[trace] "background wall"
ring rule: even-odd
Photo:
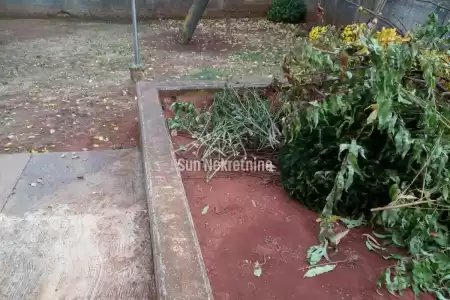
[[[436,6],[431,3],[418,0],[351,0],[352,2],[363,6],[374,11],[379,7],[383,17],[387,18],[401,28],[411,29],[416,25],[425,22],[429,14],[435,10]],[[364,22],[368,20],[369,16],[359,13],[355,9],[356,6],[350,4],[344,0],[322,0],[322,5],[325,9],[326,21],[335,24],[347,24],[353,22]],[[443,22],[448,22],[450,17],[450,12],[439,12],[439,19]],[[450,0],[433,0],[433,1],[450,8]],[[316,0],[306,0],[310,10],[315,6]],[[380,25],[385,26],[381,20]]]
[[[26,17],[55,15],[58,11],[63,10],[69,12],[74,15],[89,17],[117,17],[121,18],[130,16],[130,0],[0,0],[0,16],[21,17]],[[211,17],[231,16],[242,17],[247,17],[264,16],[271,4],[271,0],[210,0],[207,10],[207,15]],[[193,0],[136,0],[140,16],[156,18],[161,17],[184,18]]]
[[[58,11],[63,10],[77,16],[94,17],[110,17],[128,18],[130,14],[130,0],[0,0],[0,16],[19,17],[38,17],[55,15]],[[384,16],[400,26],[410,29],[416,24],[425,21],[428,14],[434,10],[434,5],[418,0],[352,0],[355,4],[360,4],[370,9],[375,10],[379,7]],[[214,17],[255,17],[264,16],[270,7],[272,0],[210,0],[205,16]],[[139,16],[156,18],[161,17],[184,18],[193,0],[137,0]],[[368,17],[356,12],[355,7],[344,0],[322,0],[322,5],[325,10],[326,21],[335,24],[346,24],[355,21],[365,22]],[[314,19],[317,0],[305,0],[312,20]],[[448,21],[450,17],[450,12],[443,12],[439,15],[441,20]],[[450,8],[450,0],[433,0]]]
[[[400,28],[405,27],[408,29],[412,28],[416,25],[422,23],[427,20],[429,14],[433,12],[437,8],[433,4],[425,2],[414,0],[388,0],[383,10],[383,15],[388,18],[394,23],[398,25]],[[450,18],[450,12],[446,11],[441,11],[438,15],[440,21],[445,22],[449,22]],[[446,6],[446,7],[450,7],[450,0],[446,0],[442,1],[434,0],[436,2]]]

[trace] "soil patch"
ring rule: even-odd
[[[43,20],[8,20],[0,20],[0,153],[60,151],[77,151],[85,149],[105,149],[137,146],[137,119],[136,102],[129,85],[129,68],[132,62],[131,25],[122,23],[90,22],[63,19]],[[239,80],[244,77],[248,80],[257,80],[262,77],[281,76],[280,57],[290,49],[296,26],[272,23],[265,20],[237,19],[221,20],[202,20],[190,45],[179,45],[176,37],[182,21],[175,20],[157,20],[139,23],[142,62],[146,65],[147,78],[159,80],[172,79],[222,79],[229,78]]]
[[[167,41],[163,44],[159,45],[163,50],[167,51],[183,53],[196,53],[205,52],[213,54],[218,54],[223,55],[232,53],[235,51],[242,49],[242,45],[241,45],[230,35],[228,36],[220,35],[216,33],[212,33],[208,34],[203,32],[200,32],[193,41],[186,45],[183,45],[178,42],[178,34],[173,32],[163,32],[158,35],[162,40]],[[153,42],[144,37],[145,44]]]
[[[326,300],[347,299],[352,300],[375,299],[398,299],[385,291],[376,292],[376,282],[383,269],[394,262],[383,260],[379,255],[366,249],[364,233],[370,233],[370,229],[352,229],[340,244],[339,251],[329,258],[333,261],[342,261],[334,271],[312,278],[303,278],[307,266],[306,252],[310,246],[317,244],[318,223],[316,223],[317,215],[291,200],[281,187],[277,179],[266,173],[218,172],[209,184],[205,181],[206,175],[203,170],[193,170],[194,165],[190,164],[191,170],[181,172],[188,200],[214,295],[216,300],[240,299],[256,299],[260,300],[279,299],[315,299]],[[183,135],[172,137],[174,149],[178,149],[193,140]],[[176,150],[177,156],[185,167],[189,167],[187,161],[195,158],[195,154]],[[262,264],[262,274],[259,278],[254,275],[254,266],[256,262]],[[407,293],[403,299],[416,299],[412,293]],[[432,297],[425,297],[421,299],[432,299]]]
[[[137,146],[138,138],[138,127],[137,108],[134,100],[127,90],[115,87],[108,90],[98,88],[95,93],[85,94],[54,95],[52,99],[44,102],[29,95],[21,94],[9,97],[0,103],[1,107],[0,116],[2,125],[0,129],[0,144],[5,153],[22,152],[34,152],[95,150],[130,148]]]

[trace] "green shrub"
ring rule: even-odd
[[[272,6],[269,11],[267,16],[269,20],[277,22],[292,23],[302,23],[305,21],[307,10],[306,6],[303,0],[273,0]]]
[[[351,181],[345,182],[347,189],[343,191],[342,196],[334,203],[333,214],[341,216],[359,216],[363,214],[369,215],[371,208],[386,205],[390,202],[388,188],[391,181],[389,174],[405,169],[401,164],[401,154],[396,154],[395,147],[387,135],[376,130],[376,125],[365,123],[369,113],[364,109],[371,104],[371,98],[366,96],[366,100],[341,95],[306,110],[298,116],[300,123],[298,132],[289,142],[283,145],[280,151],[279,166],[282,184],[291,197],[309,208],[318,212],[322,211],[327,202],[327,197],[334,186],[336,177],[341,169],[342,162],[346,159],[345,151],[341,151],[342,145],[351,145],[352,137],[359,136],[358,143],[355,147],[355,174],[359,169],[362,176],[355,175]],[[315,127],[313,118],[316,113],[320,114]],[[361,154],[357,149],[364,149],[363,158]]]
[[[379,287],[385,287],[392,295],[402,295],[403,291],[411,288],[417,296],[422,292],[433,293],[437,299],[450,299],[450,271],[449,209],[450,163],[450,105],[447,98],[448,91],[442,84],[450,67],[448,52],[450,40],[441,39],[450,33],[450,26],[438,24],[436,16],[431,15],[428,23],[411,34],[411,38],[400,38],[395,42],[388,36],[388,42],[380,35],[367,32],[361,42],[366,51],[358,66],[346,65],[342,52],[344,48],[320,50],[304,39],[286,63],[295,80],[291,80],[294,91],[284,104],[283,131],[286,143],[281,147],[279,167],[283,185],[292,196],[309,207],[321,211],[319,243],[308,250],[307,257],[311,267],[306,274],[318,271],[325,266],[313,266],[327,256],[328,245],[334,248],[348,231],[335,233],[333,225],[341,215],[360,215],[373,209],[372,222],[384,229],[383,234],[372,232],[377,239],[384,239],[382,243],[366,240],[367,249],[380,253],[386,259],[396,259],[395,263],[383,271],[377,283]],[[404,256],[390,253],[387,245],[406,247],[408,252]],[[325,272],[333,270],[336,264],[330,262]],[[321,96],[313,102],[309,96]]]
[[[302,38],[285,62],[285,69],[290,71],[292,87],[287,101],[284,106],[285,114],[283,129],[287,143],[282,147],[280,155],[280,169],[283,185],[293,198],[297,199],[312,209],[321,210],[330,202],[332,212],[343,215],[356,215],[378,206],[383,206],[392,201],[401,202],[390,189],[411,193],[412,188],[422,189],[427,188],[439,192],[431,194],[438,197],[448,180],[446,168],[450,151],[449,102],[443,101],[442,92],[436,88],[436,73],[449,67],[442,55],[429,49],[430,43],[423,43],[418,32],[412,42],[384,44],[375,39],[365,39],[361,41],[369,54],[355,66],[351,66],[344,74],[341,70],[341,55],[336,55],[341,48],[321,50]],[[429,27],[439,33],[450,28],[439,28],[431,19]],[[313,96],[321,96],[320,100],[310,101]],[[421,172],[426,164],[426,174]],[[334,200],[328,201],[332,195]]]

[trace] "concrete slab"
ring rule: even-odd
[[[9,214],[22,214],[26,212],[40,208],[44,208],[50,197],[58,197],[58,203],[70,203],[76,201],[81,201],[79,195],[92,188],[92,183],[78,179],[86,176],[87,177],[100,171],[104,168],[120,161],[120,158],[129,154],[136,150],[113,150],[109,151],[92,151],[85,152],[51,153],[33,154],[17,183],[15,191],[11,196],[1,212]],[[66,197],[60,197],[60,193],[67,190],[70,185],[71,188],[77,186],[74,196]],[[99,181],[96,185],[102,185]],[[131,173],[135,170],[129,170]]]
[[[18,181],[20,176],[22,173],[32,154],[12,154],[10,155],[0,155],[0,211],[2,210]]]
[[[0,218],[0,299],[18,299],[22,300],[51,299],[156,299],[147,209],[142,181],[143,171],[139,155],[135,149],[115,151],[77,153],[81,158],[72,159],[70,154],[63,158],[60,153],[54,153],[33,155],[17,184],[15,194],[10,197]]]
[[[213,296],[200,249],[192,218],[179,171],[176,165],[171,142],[159,100],[158,90],[146,82],[142,82],[137,85],[138,104],[141,128],[141,148],[144,168],[146,176],[145,180],[149,211],[155,269],[155,274],[158,299],[167,300],[177,299],[192,300],[212,300]]]

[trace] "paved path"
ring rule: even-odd
[[[0,155],[0,299],[41,300],[76,299],[155,299],[155,290],[147,208],[143,186],[141,160],[136,150],[89,152]]]

